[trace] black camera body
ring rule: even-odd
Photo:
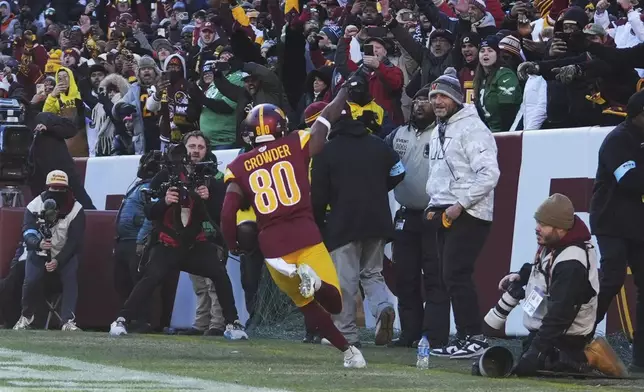
[[[53,236],[52,229],[57,222],[58,216],[58,207],[56,202],[52,199],[46,199],[43,204],[43,209],[37,216],[37,223],[38,231],[43,239],[50,240]],[[47,251],[38,252],[40,256],[46,257],[49,262],[51,259],[51,250],[45,250]]]
[[[142,189],[143,194],[150,199],[154,198],[159,199],[164,198],[169,189],[174,188],[179,192],[179,197],[180,201],[186,200],[195,189],[203,185],[207,187],[210,185],[210,180],[217,174],[217,167],[215,162],[210,161],[195,163],[191,162],[188,156],[186,148],[182,143],[171,147],[160,157],[159,166],[167,171],[169,175],[168,180],[162,183],[158,189]],[[187,167],[186,181],[181,180],[181,175]]]
[[[516,281],[505,281],[502,287],[505,291],[498,302],[487,314],[484,318],[485,323],[495,330],[503,330],[509,313],[518,305],[521,300],[525,298],[525,291],[523,283]]]
[[[213,67],[213,71],[216,73],[220,73],[227,72],[231,70],[231,65],[227,62],[222,61],[218,61],[214,63]]]
[[[33,133],[24,124],[24,110],[16,99],[0,99],[0,180],[7,182],[20,184],[28,177],[28,170],[27,163],[29,151],[33,140]]]
[[[520,300],[525,298],[525,292],[524,285],[518,281],[506,281],[501,287],[511,296],[516,299]]]

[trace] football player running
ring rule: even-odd
[[[355,347],[350,345],[333,323],[329,313],[336,314],[342,311],[342,301],[338,278],[334,265],[313,217],[310,197],[309,166],[310,158],[321,151],[332,123],[342,115],[346,105],[347,92],[344,86],[332,102],[324,109],[309,131],[300,130],[287,135],[287,120],[281,109],[272,104],[261,104],[251,110],[246,119],[246,126],[254,149],[237,157],[227,168],[224,179],[228,186],[222,212],[222,232],[228,247],[234,252],[239,250],[236,235],[236,212],[249,201],[256,213],[259,230],[259,246],[266,259],[268,269],[277,286],[293,300],[303,313],[307,327],[318,329],[321,336],[326,338],[344,354],[344,368],[365,368],[366,362],[361,352]]]

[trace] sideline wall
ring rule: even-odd
[[[541,202],[552,193],[561,192],[571,198],[580,217],[588,223],[588,209],[597,162],[597,153],[602,141],[611,128],[588,127],[584,128],[494,134],[499,150],[500,181],[495,191],[494,223],[487,242],[478,260],[475,275],[482,315],[500,299],[496,283],[509,271],[518,270],[523,263],[532,261],[536,248],[533,213]],[[80,274],[78,321],[81,326],[105,327],[113,320],[119,305],[113,285],[111,250],[113,240],[115,212],[125,192],[135,180],[139,156],[77,159],[77,168],[84,176],[86,189],[99,211],[88,213],[88,224]],[[23,212],[12,209],[1,209],[0,215],[0,249],[0,275],[5,276],[19,236]],[[188,275],[183,272],[180,277],[172,317],[172,325],[176,327],[189,327],[194,319],[195,298]],[[240,281],[239,263],[229,258],[228,268],[240,317],[244,321],[247,317]],[[628,312],[617,312],[614,305],[609,318],[608,331],[615,331],[631,323]],[[521,312],[514,312],[509,318],[507,329],[509,335],[522,335],[526,333],[521,321]],[[634,311],[635,289],[629,276],[625,292],[618,303]],[[237,154],[237,150],[216,151],[219,166],[222,170]],[[367,326],[374,326],[374,321],[365,306]],[[392,196],[390,205],[395,212],[396,204]]]

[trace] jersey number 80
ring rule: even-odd
[[[301,199],[301,192],[296,181],[294,169],[291,163],[287,161],[283,161],[275,164],[269,170],[262,168],[255,171],[249,176],[249,182],[251,190],[255,194],[254,203],[258,212],[264,215],[270,214],[276,210],[280,204],[284,206],[291,206],[297,204]]]

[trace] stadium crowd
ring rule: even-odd
[[[116,280],[125,305],[111,329],[146,329],[150,316],[141,313],[148,296],[172,267],[189,268],[199,300],[197,321],[188,334],[225,335],[233,339],[248,338],[234,308],[230,282],[221,265],[207,267],[161,248],[144,249],[151,219],[169,227],[166,205],[179,202],[180,194],[165,193],[153,207],[143,208],[145,193],[167,179],[152,181],[155,152],[183,144],[193,164],[215,159],[209,151],[231,149],[252,150],[252,142],[275,132],[260,118],[257,132],[249,135],[246,122],[258,105],[274,105],[290,131],[308,128],[320,120],[336,131],[311,165],[311,209],[339,275],[343,311],[328,310],[342,337],[345,364],[364,365],[355,320],[355,298],[361,286],[376,318],[376,343],[411,347],[427,334],[434,355],[465,359],[478,355],[489,346],[483,332],[471,273],[492,224],[494,190],[499,177],[495,132],[622,124],[627,117],[642,117],[642,96],[628,102],[644,82],[644,18],[636,0],[544,0],[508,2],[497,0],[405,0],[357,1],[235,0],[24,0],[0,2],[0,43],[2,68],[0,94],[20,101],[28,127],[64,140],[72,157],[143,155],[138,175],[143,180],[126,196],[119,220],[137,224],[119,226],[115,253],[120,270]],[[535,311],[531,340],[522,359],[522,373],[531,375],[545,351],[564,345],[553,335],[570,333],[584,336],[595,330],[595,312],[602,318],[612,297],[597,299],[600,278],[586,274],[592,263],[573,264],[553,271],[590,281],[569,303],[570,293],[558,286],[563,299],[556,311],[582,306],[585,314],[579,319],[551,311],[549,319]],[[585,250],[591,233],[574,214],[569,199],[547,200],[534,216],[546,229],[538,229],[541,246],[553,245],[570,233]],[[81,233],[85,217],[79,210],[94,208],[72,169],[66,173],[42,172],[38,190],[52,194],[71,187],[78,202],[71,202],[70,230]],[[402,334],[392,343],[394,313],[381,272],[385,245],[392,237]],[[241,254],[247,307],[252,314],[264,257],[258,250]],[[216,186],[199,185],[195,190],[203,203],[204,223],[220,223],[225,189],[223,181]],[[30,240],[25,234],[26,251],[63,253],[68,269],[78,263],[71,245],[61,250],[39,241],[33,221]],[[331,125],[321,114],[347,84],[347,117]],[[77,330],[73,314],[77,293],[63,289],[64,329]],[[137,261],[147,252],[165,259],[138,281]],[[610,155],[619,183],[642,159],[622,160]],[[15,328],[28,328],[34,318],[30,302],[23,299],[23,312]],[[326,332],[307,321],[305,342],[319,342]],[[636,333],[636,368],[644,369],[644,338]],[[390,217],[387,195],[392,188],[401,207],[394,217]],[[641,237],[636,245],[608,244],[617,252],[641,252]],[[189,248],[202,258],[221,253],[218,247]],[[168,247],[185,240],[160,231],[159,240]],[[458,335],[449,341],[449,305],[454,312]],[[616,207],[598,199],[594,201],[597,215]],[[610,291],[621,287],[620,271],[613,271]],[[523,271],[507,281],[522,280],[525,285],[531,270]],[[25,287],[43,273],[26,272]],[[188,231],[200,241],[201,221]],[[31,206],[35,214],[46,204],[44,197]],[[16,259],[30,265],[31,259],[19,252]],[[573,322],[583,323],[575,330],[561,327]],[[638,318],[644,317],[640,291]],[[555,275],[543,279],[546,291],[549,286]],[[592,230],[610,226],[602,219]],[[214,177],[222,181],[224,167]],[[44,268],[56,270],[50,260]]]
[[[285,109],[292,129],[304,124],[307,107],[316,102],[329,102],[343,80],[361,64],[370,70],[368,90],[351,105],[355,117],[362,116],[381,137],[409,121],[412,99],[422,87],[432,82],[449,67],[455,67],[467,103],[475,103],[479,115],[493,132],[617,124],[625,117],[625,105],[644,73],[633,61],[617,61],[612,49],[632,47],[644,41],[644,25],[637,1],[597,2],[557,0],[505,3],[498,0],[480,1],[356,1],[345,5],[333,0],[300,4],[291,0],[283,4],[275,0],[244,2],[194,0],[190,1],[80,0],[26,1],[2,2],[2,93],[23,102],[29,113],[50,112],[74,119],[79,132],[67,141],[73,156],[96,156],[138,154],[154,150],[192,130],[203,130],[214,148],[242,147],[241,124],[250,107],[262,103],[273,103]]]

